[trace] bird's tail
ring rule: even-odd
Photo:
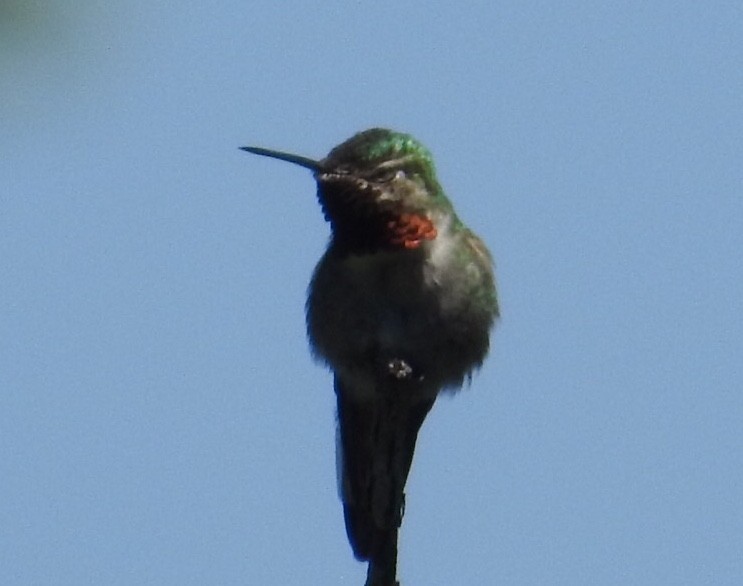
[[[367,586],[395,585],[398,530],[404,510],[404,488],[412,462],[418,432],[435,399],[411,401],[410,389],[388,388],[369,399],[360,400],[347,391],[337,378],[335,388],[337,396],[341,464],[340,479],[346,528],[349,541],[357,559],[370,562]]]

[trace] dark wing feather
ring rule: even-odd
[[[340,478],[346,528],[350,544],[357,559],[370,561],[370,575],[374,566],[386,568],[385,573],[391,570],[393,577],[396,557],[397,531],[401,522],[404,504],[404,488],[413,458],[418,432],[435,399],[410,402],[410,389],[392,388],[385,389],[367,400],[357,400],[336,377],[335,388],[337,399],[342,469]]]

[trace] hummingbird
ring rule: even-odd
[[[374,127],[356,134],[336,147],[322,160],[258,147],[240,147],[248,152],[292,163],[311,170],[317,183],[317,199],[331,230],[330,241],[311,278],[306,305],[307,332],[313,356],[333,371],[337,410],[338,481],[348,539],[356,559],[368,562],[366,586],[397,586],[397,542],[405,506],[405,489],[419,430],[440,392],[459,390],[484,361],[489,349],[490,332],[499,314],[492,259],[486,246],[459,218],[438,181],[431,153],[411,135]]]

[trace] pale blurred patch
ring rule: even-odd
[[[96,86],[95,81],[103,70],[104,52],[97,46],[100,30],[111,21],[103,8],[90,2],[23,0],[0,0],[0,89],[3,99],[0,103],[0,117],[3,121],[6,138],[17,138],[29,131],[31,125],[40,123],[62,103],[73,103],[80,92]]]
[[[16,60],[26,60],[40,57],[47,53],[53,52],[57,46],[74,35],[73,24],[74,11],[80,10],[70,2],[51,3],[32,0],[0,0],[0,64],[4,67]]]

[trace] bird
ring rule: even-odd
[[[489,350],[491,330],[500,314],[492,258],[484,242],[460,220],[438,180],[431,152],[411,135],[384,128],[373,128],[357,133],[331,150],[325,158],[318,160],[281,151],[252,146],[240,147],[243,151],[292,163],[310,170],[317,184],[317,199],[331,230],[330,241],[311,278],[306,305],[307,334],[313,356],[332,370],[337,411],[338,482],[348,540],[357,560],[368,562],[365,586],[397,586],[397,544],[405,507],[405,489],[420,428],[440,393],[459,390],[482,364]]]

